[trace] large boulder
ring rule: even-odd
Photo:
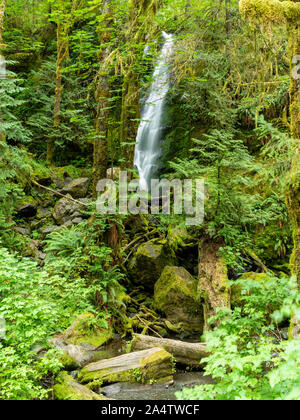
[[[90,180],[87,178],[79,178],[74,180],[73,180],[65,186],[63,187],[62,192],[64,194],[69,194],[74,198],[83,198],[87,195],[90,183]]]
[[[154,298],[156,309],[165,314],[168,320],[173,324],[181,324],[183,329],[187,331],[203,332],[204,317],[203,316],[203,307],[197,294],[197,281],[185,268],[181,267],[167,266],[163,271],[161,276],[155,286]]]
[[[86,387],[78,383],[66,372],[61,372],[57,378],[57,382],[53,389],[55,399],[60,400],[76,400],[80,401],[87,400],[107,400],[107,398],[101,395],[97,394]]]
[[[165,382],[170,382],[173,378],[174,363],[172,355],[162,348],[156,347],[151,349],[127,354],[117,357],[90,364],[86,366],[79,372],[78,379],[82,384],[90,383],[89,386],[96,389],[99,384],[106,384],[120,382],[140,383]]]
[[[77,217],[78,217],[78,213],[84,208],[85,201],[82,200],[83,204],[84,205],[81,205],[71,200],[72,196],[68,194],[65,198],[60,199],[55,206],[52,213],[53,218],[54,218],[59,225],[62,225],[71,220]]]
[[[142,244],[137,250],[134,256],[129,265],[129,269],[130,275],[134,283],[141,285],[149,289],[153,290],[155,284],[159,278],[165,266],[170,265],[174,265],[174,259],[166,245],[149,241],[149,242]]]

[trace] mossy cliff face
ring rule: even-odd
[[[76,400],[80,401],[85,400],[106,400],[106,398],[95,393],[86,387],[77,383],[77,382],[73,380],[71,376],[66,372],[61,372],[57,378],[57,382],[53,389],[55,399],[60,400]]]
[[[112,339],[114,335],[113,330],[94,327],[95,316],[89,313],[85,313],[78,317],[73,323],[65,332],[63,337],[65,342],[68,344],[81,345],[90,345],[96,347],[94,348],[100,347],[111,339]]]
[[[92,363],[84,367],[79,373],[78,380],[84,384],[91,383],[93,387],[96,384],[106,384],[119,382],[140,383],[167,382],[173,379],[174,364],[173,357],[165,350],[157,347],[149,350],[131,353],[111,359],[104,360],[100,362]]]
[[[181,324],[185,331],[195,331],[203,333],[203,310],[198,296],[197,295],[197,280],[192,277],[188,272],[188,271],[181,267],[166,266],[161,276],[155,286],[155,292],[154,297],[156,309],[160,311],[166,315],[168,320],[173,324]]]
[[[165,266],[174,264],[174,259],[171,254],[166,244],[155,243],[151,241],[141,245],[137,250],[132,260],[129,265],[129,269],[130,275],[134,283],[137,284],[142,285],[146,288],[152,290],[156,282],[159,278]]]

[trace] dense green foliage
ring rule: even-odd
[[[223,400],[299,400],[299,362],[300,340],[287,341],[281,342],[280,331],[277,324],[285,317],[289,317],[293,311],[299,312],[300,297],[295,279],[288,280],[284,278],[279,279],[273,278],[265,283],[246,281],[241,282],[243,306],[230,311],[220,311],[213,321],[218,323],[218,327],[214,331],[207,334],[208,348],[212,354],[206,360],[205,375],[212,375],[217,385],[205,385],[197,387],[192,390],[187,389],[178,394],[179,399]],[[270,321],[272,311],[277,308]]]
[[[128,341],[137,330],[148,334],[177,335],[179,339],[189,335],[155,311],[154,299],[147,285],[132,277],[130,266],[138,248],[143,242],[152,241],[192,275],[199,277],[199,253],[203,244],[217,244],[215,255],[203,256],[203,266],[213,267],[211,261],[224,263],[230,282],[213,291],[217,297],[231,296],[231,308],[218,308],[201,340],[206,340],[210,354],[206,359],[205,374],[214,378],[215,384],[182,390],[176,397],[189,400],[300,400],[299,338],[292,338],[293,328],[300,318],[299,267],[300,216],[298,211],[300,178],[299,139],[294,138],[290,81],[289,40],[282,26],[272,28],[265,22],[243,20],[236,2],[207,0],[66,0],[0,0],[0,66],[5,59],[5,69],[0,67],[0,328],[5,319],[6,335],[0,338],[0,400],[51,399],[56,375],[63,368],[59,351],[50,344],[51,337],[62,333],[78,316],[88,312],[95,315],[95,329],[109,326]],[[147,96],[162,41],[161,31],[174,34],[175,46],[170,62],[170,89],[162,122],[163,139],[159,165],[160,177],[186,179],[205,179],[205,218],[201,226],[186,228],[185,215],[101,216],[95,211],[95,184],[107,171],[122,168],[137,177],[132,160],[140,113],[140,104]],[[64,196],[73,178],[90,179],[87,192]],[[241,278],[241,273],[270,271],[270,280],[262,282]],[[206,307],[210,290],[202,290],[199,283],[199,311]],[[218,278],[209,272],[209,287]],[[239,291],[238,304],[234,300],[234,289]],[[154,265],[142,262],[151,272]]]

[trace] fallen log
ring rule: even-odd
[[[107,384],[119,382],[141,383],[145,384],[155,382],[160,382],[167,383],[173,380],[173,371],[174,365],[172,355],[162,348],[153,347],[147,350],[134,352],[113,358],[104,360],[86,365],[79,373],[78,378],[81,384],[91,383],[91,387],[97,386],[97,383],[102,384]]]
[[[158,347],[163,348],[174,357],[176,362],[185,365],[193,367],[199,367],[202,359],[208,356],[205,343],[193,343],[185,342],[177,340],[166,339],[154,337],[139,334],[135,334],[131,344],[131,351],[134,351],[150,349],[154,347]]]

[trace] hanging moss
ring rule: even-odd
[[[300,18],[300,4],[291,1],[265,0],[240,0],[240,11],[243,17],[253,21],[255,21],[267,24],[271,23],[273,24],[280,25],[284,24],[288,22],[290,23],[298,21]]]

